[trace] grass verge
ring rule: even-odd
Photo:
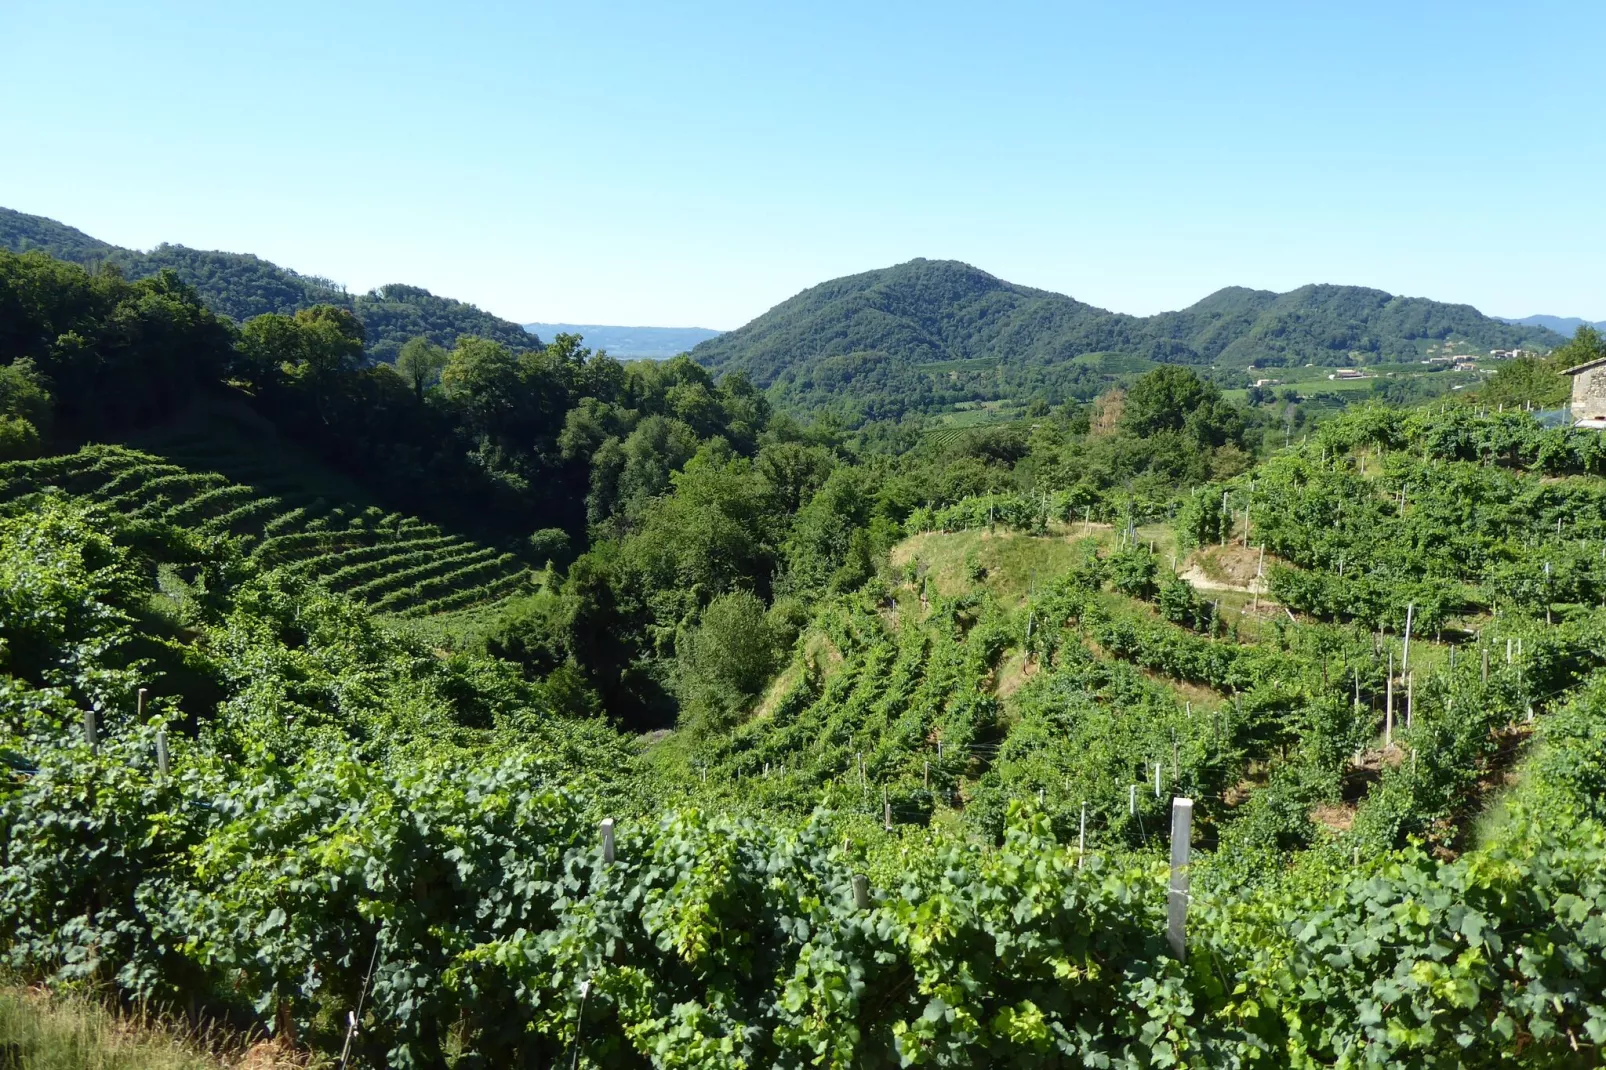
[[[247,1047],[242,1038],[203,1031],[187,1031],[148,1015],[114,1013],[90,997],[57,994],[8,982],[0,986],[0,1070],[222,1070],[229,1067],[269,1070],[298,1066],[270,1043]]]

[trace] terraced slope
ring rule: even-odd
[[[353,506],[320,494],[290,467],[230,449],[226,439],[198,435],[165,441],[160,454],[113,445],[93,445],[69,455],[0,464],[0,502],[54,486],[130,515],[162,520],[212,534],[237,536],[247,544],[251,556],[264,564],[298,570],[380,612],[413,617],[477,607],[506,598],[528,584],[532,573],[513,555],[445,531],[419,519],[373,507]]]

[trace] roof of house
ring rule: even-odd
[[[1579,365],[1563,370],[1562,374],[1571,376],[1600,366],[1606,363],[1606,357],[1601,357],[1594,360],[1588,361]]]

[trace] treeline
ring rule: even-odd
[[[487,337],[515,349],[540,347],[520,326],[462,302],[438,296],[416,286],[394,284],[356,295],[328,279],[298,273],[249,254],[199,250],[165,243],[147,252],[113,246],[52,220],[0,208],[0,251],[43,253],[97,272],[108,267],[137,282],[172,270],[209,310],[238,324],[261,314],[274,313],[289,315],[324,303],[347,309],[362,321],[370,357],[392,362],[408,339],[422,335],[438,345],[451,346],[461,336]]]
[[[515,607],[491,634],[491,649],[539,674],[574,671],[612,713],[663,721],[678,697],[689,719],[723,725],[754,696],[820,599],[857,590],[876,577],[886,552],[908,533],[927,529],[983,495],[1010,489],[1021,495],[1022,509],[1059,508],[1061,517],[1092,511],[1100,519],[1160,513],[1182,482],[1233,475],[1248,464],[1246,415],[1188,369],[1167,366],[1143,378],[1099,415],[1108,425],[1094,431],[1088,410],[1073,406],[1034,422],[922,441],[850,439],[827,424],[806,428],[772,415],[753,439],[744,439],[734,422],[698,447],[694,425],[645,419],[624,435],[604,404],[587,402],[572,412],[565,439],[591,448],[591,492],[586,496],[591,547],[570,566],[563,581]],[[744,378],[731,374],[720,390],[750,390]]]

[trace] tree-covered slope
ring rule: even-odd
[[[1467,306],[1396,296],[1363,287],[1311,285],[1283,294],[1237,287],[1225,288],[1186,309],[1143,318],[1109,312],[1056,293],[1011,284],[960,262],[918,260],[827,282],[796,295],[743,327],[697,346],[694,357],[717,371],[741,370],[791,404],[806,407],[837,404],[851,394],[853,408],[866,415],[925,409],[956,401],[1092,395],[1107,379],[1076,357],[1111,352],[1152,361],[1247,366],[1352,363],[1419,358],[1427,342],[1462,341],[1472,352],[1523,347],[1551,348],[1563,339],[1546,329],[1506,324]]]
[[[1136,346],[1135,318],[1110,313],[1062,295],[1011,284],[961,262],[920,260],[830,281],[800,293],[741,328],[697,346],[693,357],[718,371],[742,370],[763,386],[780,385],[805,400],[866,380],[886,379],[883,362],[899,370],[889,380],[904,383],[903,368],[971,361],[1048,365],[1061,363],[1080,353]],[[939,388],[957,377],[952,367],[926,369]],[[843,357],[856,366],[846,378],[839,374]]]
[[[326,278],[304,275],[249,254],[197,250],[165,243],[146,253],[111,245],[53,220],[0,208],[0,247],[17,253],[36,249],[57,258],[89,266],[114,264],[130,279],[144,279],[170,268],[215,312],[238,322],[266,313],[287,314],[323,303],[351,309],[361,319],[366,333],[366,350],[373,359],[393,360],[407,339],[425,334],[437,345],[450,346],[461,335],[487,337],[516,348],[529,348],[540,343],[521,327],[466,303],[432,294],[421,288],[393,283],[356,296]]]
[[[94,238],[77,229],[47,218],[0,208],[0,246],[15,252],[38,250],[58,258],[79,263],[107,259],[120,250],[116,247]]]
[[[1232,301],[1216,301],[1221,292],[1178,315],[1191,317],[1189,344],[1214,360],[1231,365],[1316,362],[1416,359],[1428,341],[1462,341],[1472,353],[1528,347],[1551,348],[1563,339],[1547,330],[1515,326],[1482,314],[1471,306],[1392,295],[1380,290],[1353,286],[1309,285],[1281,295],[1260,291],[1234,291]],[[1208,306],[1213,315],[1224,307],[1235,310],[1210,322],[1201,314]]]

